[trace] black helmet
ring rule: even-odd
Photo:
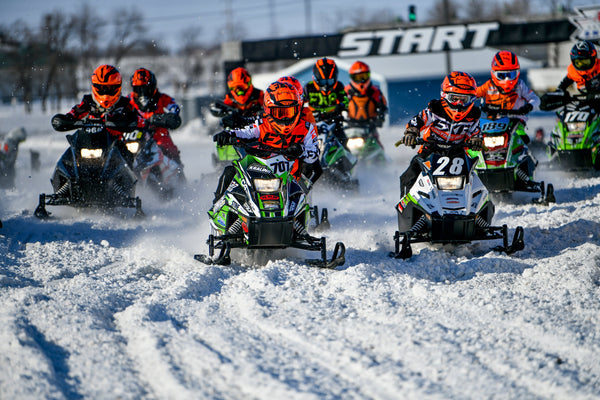
[[[574,67],[578,70],[584,71],[588,70],[594,66],[597,57],[597,53],[596,49],[594,45],[591,41],[587,40],[583,40],[575,44],[570,51],[570,55],[571,61]]]
[[[321,92],[326,93],[330,92],[333,88],[338,76],[338,69],[336,64],[332,59],[322,58],[317,61],[313,67],[313,77],[314,81],[318,87]]]

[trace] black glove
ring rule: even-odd
[[[230,131],[225,131],[225,130],[218,133],[213,136],[213,141],[217,143],[220,146],[231,145],[237,142],[237,137],[233,135]]]
[[[53,129],[61,132],[71,130],[75,128],[74,124],[77,119],[69,114],[57,114],[52,117],[51,122]]]
[[[406,146],[415,147],[417,143],[417,139],[419,135],[419,130],[415,127],[411,127],[413,126],[407,128],[402,139],[394,144],[396,147],[403,143]]]
[[[304,149],[302,145],[298,143],[292,143],[286,150],[286,154],[291,158],[297,159],[304,153]]]
[[[222,118],[222,122],[224,127],[233,128],[241,128],[251,124],[255,120],[252,118],[247,118],[242,116],[238,113],[234,112],[233,114],[227,115]]]
[[[474,136],[476,137],[471,137],[467,142],[468,147],[472,150],[475,151],[481,151],[483,147],[483,139],[480,137]]]
[[[178,114],[172,113],[163,113],[159,114],[153,114],[148,120],[149,123],[156,126],[165,128],[170,129],[177,129],[181,124],[181,118]]]
[[[525,115],[532,111],[533,110],[533,106],[530,104],[528,103],[514,111],[515,114],[521,115]]]

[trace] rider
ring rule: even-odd
[[[483,110],[489,114],[488,117],[497,117],[501,115],[518,115],[521,120],[525,123],[527,120],[527,114],[540,105],[540,99],[526,84],[520,77],[520,66],[517,55],[510,51],[498,51],[493,58],[491,66],[491,79],[487,81],[482,85],[477,88],[477,96],[482,98],[484,102]],[[529,138],[523,129],[517,131],[522,137],[526,144],[529,142]]]
[[[252,126],[235,130],[225,130],[215,135],[214,139],[220,145],[227,145],[234,144],[238,138],[245,139],[256,139],[264,145],[278,149],[286,149],[287,155],[296,160],[291,171],[292,175],[300,181],[301,176],[305,176],[311,187],[323,172],[319,160],[319,150],[317,142],[317,134],[313,124],[303,118],[301,109],[302,101],[295,87],[287,83],[277,81],[272,83],[265,92],[264,99],[264,113]],[[214,201],[218,200],[229,185],[235,175],[235,167],[228,165],[219,180]]]
[[[361,125],[365,123],[373,123],[374,126],[381,127],[385,119],[385,116],[388,110],[386,99],[379,87],[372,83],[370,76],[371,75],[369,66],[365,63],[361,61],[357,61],[349,68],[350,84],[345,86],[345,90],[349,101],[347,118],[350,123],[356,125]]]
[[[444,78],[441,88],[441,99],[435,99],[430,101],[427,107],[409,121],[402,139],[394,145],[398,146],[402,143],[408,146],[414,147],[421,131],[423,133],[423,141],[434,143],[464,143],[474,150],[480,150],[483,142],[480,135],[479,120],[481,113],[480,109],[474,106],[477,90],[476,80],[469,74],[464,72],[454,71]],[[416,180],[420,171],[418,159],[425,159],[434,151],[425,143],[420,148],[417,155],[412,159],[409,166],[400,178],[402,196],[409,191]]]
[[[316,124],[313,114],[307,106],[304,100],[304,93],[302,85],[298,79],[292,76],[284,76],[280,78],[279,77],[278,82],[283,82],[292,84],[296,89],[300,97],[300,101],[302,105],[301,110],[302,108],[302,118],[312,123],[312,124]]]
[[[304,90],[304,98],[314,116],[316,121],[336,121],[334,133],[344,146],[347,142],[347,138],[341,128],[341,124],[343,120],[342,112],[347,110],[348,104],[348,98],[344,89],[344,85],[337,80],[338,76],[338,68],[334,60],[325,57],[316,61],[312,71],[314,79],[306,84]]]
[[[600,62],[597,57],[597,51],[593,43],[588,40],[584,40],[575,44],[570,51],[571,64],[567,67],[567,76],[558,84],[558,89],[566,93],[568,88],[575,82],[578,90],[583,94],[587,94],[587,101],[596,102],[600,100]],[[600,107],[593,107],[599,111]]]
[[[56,114],[52,119],[52,127],[58,131],[65,131],[73,129],[74,122],[85,118],[102,122],[113,122],[114,126],[107,127],[108,132],[117,139],[124,132],[130,131],[143,124],[141,117],[125,97],[121,96],[122,80],[121,74],[114,66],[105,64],[96,68],[91,76],[92,86],[92,93],[84,95],[82,101],[71,109],[67,114]]]
[[[153,138],[166,156],[177,163],[182,168],[179,150],[170,137],[169,129],[176,129],[181,125],[180,108],[172,97],[160,92],[157,88],[157,81],[155,76],[150,70],[143,68],[136,69],[130,79],[132,90],[128,97],[132,106],[135,108],[144,119],[148,129],[153,132]]]
[[[235,112],[229,116],[226,110],[216,107],[216,102],[211,105],[211,113],[215,116],[224,119],[224,124],[235,128],[245,126],[251,124],[255,117],[261,114],[263,108],[264,96],[264,92],[253,85],[249,72],[243,67],[234,68],[228,75],[227,80],[228,91],[221,103]]]

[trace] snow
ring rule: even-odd
[[[531,204],[527,195],[497,201],[494,225],[524,226],[526,249],[510,256],[489,250],[497,242],[477,242],[461,246],[418,245],[411,260],[388,259],[397,225],[398,178],[415,150],[393,147],[403,131],[398,127],[384,128],[382,136],[390,162],[385,168],[359,170],[361,192],[350,195],[315,186],[312,202],[329,210],[332,229],[327,233],[330,255],[336,240],[346,244],[346,264],[333,271],[310,268],[301,261],[317,255],[297,250],[254,255],[233,254],[234,262],[230,267],[207,266],[192,259],[195,253],[207,253],[208,209],[217,178],[210,163],[212,144],[206,128],[196,120],[172,134],[182,153],[189,184],[177,199],[165,204],[140,189],[146,219],[132,219],[133,209],[117,215],[49,206],[54,218],[43,222],[32,216],[40,192],[52,192],[49,180],[56,161],[67,146],[64,134],[51,132],[49,114],[24,115],[20,108],[0,107],[2,131],[23,124],[30,135],[19,151],[17,187],[1,191],[0,216],[5,226],[0,230],[0,388],[1,399],[235,399],[244,398],[261,399],[591,399],[600,397],[600,176],[551,172],[542,162],[537,177],[555,185],[557,203],[549,206]],[[555,122],[550,114],[530,119],[531,130],[543,125],[547,132]],[[30,171],[28,152],[33,149],[41,152],[41,171]]]

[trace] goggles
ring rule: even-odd
[[[93,86],[98,95],[104,96],[105,95],[116,95],[119,91],[121,89],[121,85],[109,85],[93,84]]]
[[[589,58],[584,58],[586,59],[577,59],[573,60],[573,65],[576,69],[581,70],[585,70],[591,68],[593,64],[593,60]]]
[[[512,70],[510,71],[495,71],[493,72],[496,79],[501,80],[513,80],[517,78],[519,74],[519,70]]]
[[[335,81],[336,80],[332,78],[330,79],[316,79],[316,82],[319,87],[330,87],[334,85]]]
[[[237,85],[229,86],[229,90],[233,93],[240,96],[245,94],[248,90],[249,89],[249,85],[247,84],[239,84]]]
[[[298,112],[297,106],[291,106],[287,107],[269,107],[269,114],[276,120],[284,124],[293,122]]]
[[[151,97],[153,93],[152,94],[152,89],[148,86],[144,85],[142,86],[133,86],[133,92],[137,94],[138,96],[147,97]]]
[[[454,93],[450,92],[452,93],[446,93],[445,98],[447,102],[454,106],[467,106],[471,104],[475,100],[476,96],[472,95],[458,93]]]
[[[352,80],[353,81],[357,83],[363,83],[367,82],[370,78],[370,72],[360,72],[362,73],[351,74],[350,77]]]

